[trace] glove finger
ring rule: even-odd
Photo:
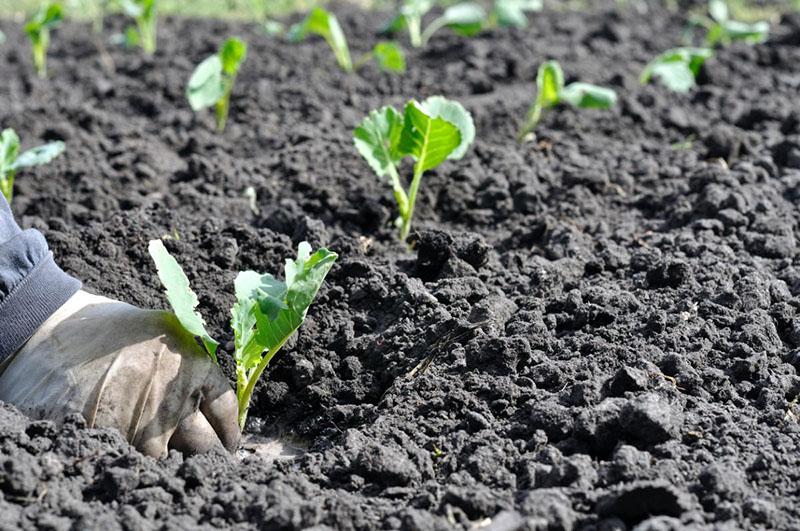
[[[164,436],[156,436],[158,437],[146,438],[132,443],[138,451],[145,455],[156,458],[161,458],[166,456],[168,452],[167,438]]]
[[[223,449],[222,443],[205,417],[199,410],[182,420],[169,442],[169,448],[177,450],[185,454],[190,455],[207,452],[213,449]]]
[[[223,374],[217,367],[213,367],[202,389],[203,397],[200,406],[200,410],[224,446],[231,452],[237,450],[241,437],[241,432],[238,423],[238,405],[235,393],[230,387],[227,380]]]

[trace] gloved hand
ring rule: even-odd
[[[240,441],[235,394],[220,370],[172,314],[167,312],[142,310],[127,304],[79,291],[51,317],[21,349],[0,367],[0,400],[14,405],[31,417],[62,421],[66,414],[76,411],[83,413],[90,427],[115,427],[141,452],[156,457],[164,456],[170,447],[188,453],[204,452],[221,445],[233,452]]]

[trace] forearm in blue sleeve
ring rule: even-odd
[[[81,288],[80,282],[66,274],[57,266],[42,234],[35,230],[21,230],[15,221],[5,198],[0,193],[0,363],[20,348],[50,316]]]

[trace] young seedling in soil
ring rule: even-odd
[[[409,34],[409,39],[412,46],[417,48],[425,46],[436,31],[445,27],[450,29],[458,35],[469,37],[479,33],[483,28],[488,15],[482,6],[473,2],[465,2],[452,5],[446,8],[441,16],[435,19],[423,30],[422,25],[422,19],[434,6],[434,0],[404,0],[399,13],[385,25],[383,32],[393,33],[406,29]]]
[[[708,7],[708,15],[691,17],[690,24],[694,26],[703,26],[707,31],[705,39],[707,47],[713,47],[718,44],[727,45],[734,41],[743,41],[750,44],[758,44],[766,41],[769,35],[769,22],[761,21],[753,23],[747,23],[731,19],[728,6],[726,0],[709,0]]]
[[[301,42],[311,35],[318,35],[326,41],[332,50],[340,68],[347,73],[352,73],[371,60],[374,59],[381,70],[392,72],[404,72],[406,67],[405,56],[402,50],[395,42],[380,42],[369,52],[363,55],[357,62],[353,63],[346,37],[335,15],[320,7],[316,7],[300,22],[290,28],[288,34],[289,41],[294,43]]]
[[[681,92],[687,92],[696,85],[696,78],[702,66],[706,60],[713,56],[713,51],[709,48],[680,47],[668,50],[657,57],[647,64],[640,77],[640,83],[647,84],[654,78],[672,91]]]
[[[62,7],[60,3],[56,2],[52,2],[41,7],[26,24],[24,29],[31,42],[34,65],[39,77],[43,78],[47,78],[47,71],[46,56],[50,41],[50,30],[57,26],[63,19]]]
[[[492,15],[492,20],[494,24],[503,27],[510,27],[523,28],[527,26],[527,13],[537,11],[541,11],[543,7],[543,0],[495,0]]]
[[[565,86],[563,72],[558,62],[554,61],[547,61],[540,66],[537,76],[537,93],[536,98],[527,113],[524,121],[517,135],[517,141],[522,142],[533,131],[541,118],[543,111],[561,104],[568,104],[576,108],[589,109],[609,109],[615,105],[617,97],[616,93],[611,89],[581,82],[574,82]]]
[[[237,38],[229,38],[222,45],[217,53],[208,57],[197,66],[189,80],[186,92],[186,96],[192,109],[196,112],[213,105],[216,111],[216,123],[218,132],[223,132],[228,119],[230,98],[236,77],[246,57],[247,49],[246,43]]]
[[[12,129],[4,129],[0,135],[0,191],[9,203],[12,201],[14,181],[17,171],[27,168],[48,163],[65,150],[65,144],[61,141],[56,141],[31,149],[20,154],[19,149],[20,144],[18,134]]]
[[[405,241],[409,234],[419,187],[424,172],[435,168],[446,160],[456,160],[462,158],[475,137],[475,128],[471,115],[459,103],[435,95],[420,103],[413,100],[407,103],[402,114],[393,107],[387,106],[371,111],[354,132],[354,142],[357,149],[379,178],[389,178],[400,215],[396,221],[401,241]],[[402,159],[408,156],[415,160],[413,175],[409,189],[405,189],[399,177],[398,167]]]
[[[158,0],[121,0],[121,4],[124,12],[135,20],[136,26],[127,28],[125,32],[126,40],[129,44],[138,44],[146,54],[150,55],[154,54],[157,48],[157,22]]]
[[[235,350],[233,355],[236,366],[237,381],[238,419],[240,427],[244,428],[253,391],[258,380],[272,359],[303,323],[309,308],[338,255],[322,247],[312,254],[310,245],[303,241],[298,248],[298,255],[295,260],[287,259],[284,268],[285,278],[282,282],[271,275],[247,271],[239,273],[234,282],[236,301],[231,310],[231,326],[233,330]],[[198,299],[180,265],[169,253],[160,239],[149,242],[149,252],[155,262],[160,280],[166,289],[167,298],[178,320],[186,330],[201,339],[209,355],[215,362],[218,343],[206,331],[204,318],[196,311]]]

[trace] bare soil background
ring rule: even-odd
[[[17,129],[26,148],[43,140],[64,139],[68,152],[51,165],[19,174],[14,209],[22,224],[43,230],[61,265],[95,292],[147,307],[166,306],[147,248],[148,239],[177,234],[166,244],[188,272],[214,336],[227,339],[233,277],[243,268],[277,273],[302,239],[341,254],[293,347],[282,352],[257,390],[250,431],[278,437],[305,452],[294,460],[236,459],[220,454],[152,460],[137,453],[114,431],[85,429],[79,417],[62,427],[25,418],[9,406],[0,406],[0,529],[191,529],[216,527],[278,529],[563,529],[642,530],[800,527],[800,409],[792,405],[800,392],[800,212],[800,16],[785,16],[766,45],[729,47],[706,64],[697,89],[684,96],[636,81],[646,61],[678,42],[684,21],[655,7],[645,14],[596,1],[589,13],[546,12],[533,16],[527,30],[494,30],[467,41],[441,31],[426,50],[411,52],[406,76],[382,75],[370,65],[351,77],[338,71],[328,48],[320,39],[293,46],[266,36],[254,25],[168,18],[161,23],[156,57],[97,43],[87,25],[68,23],[54,33],[47,82],[36,79],[21,29],[0,20],[9,41],[0,48],[0,125]],[[411,251],[395,240],[391,190],[376,179],[352,146],[351,131],[371,108],[436,94],[459,100],[473,113],[479,135],[468,155],[424,176]],[[519,147],[512,138],[533,95],[536,69],[547,58],[559,59],[568,78],[612,86],[621,98],[613,112],[555,109],[540,124],[536,141]],[[249,40],[249,57],[235,87],[228,132],[214,134],[211,113],[194,116],[184,99],[185,84],[194,66],[233,33]],[[337,12],[356,54],[374,45],[383,16],[342,7]],[[252,211],[243,191],[250,185],[257,191],[257,212]]]

